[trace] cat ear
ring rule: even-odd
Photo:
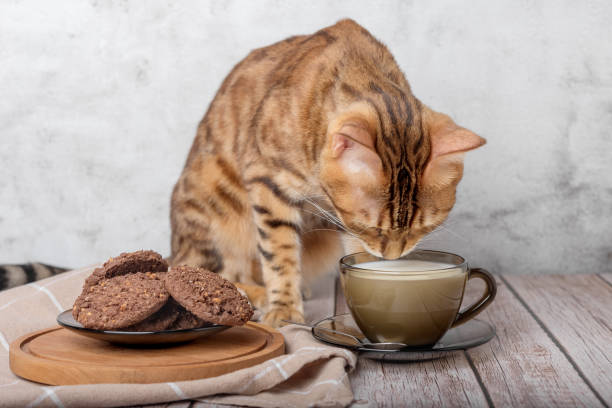
[[[486,140],[467,129],[461,127],[454,123],[450,117],[444,114],[433,111],[427,108],[424,112],[424,119],[428,125],[431,143],[431,150],[430,159],[425,171],[424,176],[427,182],[440,186],[447,185],[461,177],[462,168],[464,153],[477,148],[485,144]]]
[[[331,147],[331,155],[338,163],[346,174],[358,176],[376,177],[382,169],[382,164],[378,155],[374,149],[374,137],[367,128],[356,123],[348,122],[343,124],[341,128],[332,134]]]

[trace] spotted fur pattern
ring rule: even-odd
[[[365,29],[352,20],[343,20],[311,35],[296,36],[252,52],[234,68],[223,82],[200,124],[183,171],[174,189],[171,202],[172,248],[171,263],[203,266],[241,285],[256,305],[265,308],[264,322],[277,327],[283,319],[303,321],[301,280],[333,268],[343,252],[365,250],[391,260],[409,252],[422,237],[444,221],[455,201],[455,188],[462,175],[463,153],[484,143],[484,139],[457,125],[447,116],[429,109],[413,95],[409,85],[390,52]]]

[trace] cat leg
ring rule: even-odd
[[[230,166],[225,160],[217,156],[199,156],[192,161],[192,168],[181,176],[174,190],[171,205],[172,245],[172,265],[183,264],[203,267],[212,271],[233,282],[250,283],[252,259],[257,256],[253,241],[256,231],[248,201],[247,191],[241,183],[235,169]]]
[[[242,290],[246,295],[254,307],[261,310],[265,310],[267,305],[267,296],[265,287],[259,285],[253,284],[248,284],[237,282],[234,283],[237,288]]]
[[[170,266],[185,265],[197,267],[201,267],[215,273],[221,273],[224,268],[223,258],[211,240],[200,240],[183,244],[180,250],[173,254],[170,260]]]
[[[171,266],[181,265],[199,266],[217,273],[234,283],[236,287],[243,290],[250,301],[255,307],[262,310],[266,308],[267,300],[266,291],[264,287],[255,283],[255,282],[247,273],[251,264],[250,260],[242,254],[231,253],[230,251],[223,251],[228,255],[221,257],[220,252],[215,249],[212,243],[200,240],[196,242],[184,239],[183,243],[179,250],[175,253],[171,260]]]
[[[184,265],[204,267],[214,272],[220,272],[223,268],[223,259],[214,240],[211,231],[211,225],[213,220],[211,216],[211,209],[197,196],[198,190],[195,182],[189,181],[190,175],[182,175],[175,187],[172,194],[171,205],[171,255],[169,259],[170,266]]]
[[[263,312],[267,306],[267,296],[265,288],[263,285],[261,266],[258,257],[252,257],[250,264],[250,269],[248,266],[240,276],[238,281],[235,282],[235,285],[244,292],[244,293],[249,299],[252,305]]]
[[[208,225],[208,217],[204,210],[200,209],[199,213],[189,212],[181,212],[177,211],[172,214],[172,234],[171,245],[172,253],[169,259],[170,266],[185,265],[202,267],[213,272],[220,272],[223,268],[223,259],[210,235],[210,229]]]
[[[268,307],[263,319],[264,323],[274,327],[278,327],[284,324],[282,320],[304,321],[303,305],[301,292],[300,249],[299,227],[301,219],[299,209],[299,205],[289,198],[271,178],[265,177],[254,177],[249,184],[250,189],[249,193],[251,200],[255,222],[257,229],[257,249],[259,253],[268,302]]]

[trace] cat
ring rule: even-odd
[[[0,265],[0,291],[49,277],[67,271],[68,269],[40,263],[27,263],[29,264],[13,265]]]
[[[199,126],[183,170],[173,190],[171,201],[171,265],[187,264],[206,268],[238,283],[256,306],[264,308],[263,322],[274,327],[282,325],[284,320],[305,321],[301,288],[303,278],[335,268],[341,254],[365,250],[384,259],[395,259],[410,252],[421,238],[443,222],[454,204],[456,186],[463,174],[463,153],[485,144],[484,139],[454,123],[449,116],[430,109],[413,95],[409,84],[387,48],[356,22],[347,19],[309,35],[295,36],[252,52],[234,67],[222,83]]]

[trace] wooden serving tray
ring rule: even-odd
[[[121,346],[76,334],[64,328],[54,327],[34,332],[16,339],[10,346],[10,368],[17,375],[26,379],[50,385],[90,384],[95,383],[149,383],[183,381],[213,377],[255,365],[284,353],[284,338],[279,332],[265,325],[249,322],[244,326],[232,328],[214,335],[183,344],[169,347],[143,348]]]

